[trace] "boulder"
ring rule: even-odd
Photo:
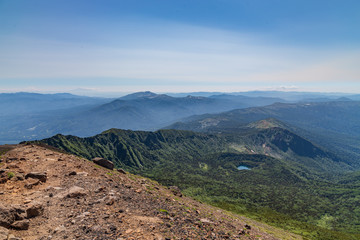
[[[114,166],[114,164],[110,161],[103,158],[97,157],[95,158],[93,158],[92,161],[96,164],[106,168],[109,169],[113,170]]]
[[[3,205],[0,202],[0,226],[7,228],[9,228],[14,221],[16,220],[14,208],[13,210],[11,207]]]
[[[35,179],[39,179],[42,182],[46,182],[47,178],[47,176],[46,172],[31,172],[25,175],[25,179],[31,178]]]
[[[30,218],[38,216],[42,214],[44,210],[44,206],[41,203],[37,202],[33,202],[26,210],[26,214],[27,218]]]

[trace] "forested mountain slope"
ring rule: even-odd
[[[200,132],[231,133],[241,132],[248,123],[268,118],[274,118],[279,120],[290,126],[290,129],[297,134],[327,148],[335,151],[355,167],[360,169],[360,161],[358,160],[360,156],[360,102],[356,101],[335,101],[331,102],[301,103],[287,104],[289,103],[278,103],[267,106],[242,109],[216,114],[209,114],[194,116],[169,126],[165,128],[172,129],[178,129],[196,131]]]
[[[327,180],[323,173],[327,171],[329,165],[336,167],[341,163],[341,159],[334,157],[327,151],[317,147],[306,140],[299,137],[285,129],[273,127],[258,130],[254,127],[250,127],[261,136],[249,141],[254,134],[245,134],[243,140],[236,136],[195,133],[187,131],[164,130],[155,132],[139,132],[111,129],[93,137],[83,138],[59,135],[37,142],[43,144],[48,144],[89,159],[98,156],[104,157],[114,162],[116,166],[132,171],[154,179],[166,185],[178,185],[185,194],[232,211],[244,214],[293,231],[301,233],[306,237],[313,239],[335,239],[341,237],[345,239],[356,239],[355,233],[359,233],[360,214],[348,214],[358,208],[354,204],[359,193],[356,187],[357,182],[346,183]],[[269,152],[254,154],[264,139],[277,154],[277,158],[271,157]],[[300,146],[311,147],[311,152],[302,152]],[[241,150],[238,146],[246,142],[247,145]],[[238,167],[246,167],[251,170],[239,170]],[[257,127],[260,123],[254,123]],[[281,134],[280,138],[275,134]]]

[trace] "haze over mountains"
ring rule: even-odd
[[[205,113],[218,113],[235,109],[241,109],[249,107],[262,106],[280,102],[285,103],[291,101],[304,101],[311,97],[315,101],[324,101],[324,98],[328,98],[333,102],[345,95],[314,94],[302,93],[292,93],[276,92],[284,98],[276,97],[275,92],[259,92],[239,93],[235,95],[226,94],[198,93],[198,95],[207,95],[207,97],[189,95],[180,97],[172,97],[168,95],[148,92],[139,92],[115,99],[86,97],[67,94],[42,94],[26,93],[0,94],[0,105],[2,109],[0,127],[0,143],[14,143],[25,140],[38,139],[49,137],[58,133],[82,136],[91,136],[111,128],[116,128],[138,130],[156,130],[179,121],[184,118]],[[356,100],[356,95],[352,96],[346,95],[348,101],[352,97]]]
[[[51,136],[58,133],[79,135],[80,136],[90,136],[111,128],[116,128],[138,130],[155,130],[173,123],[181,119],[195,114],[212,113],[220,112],[238,108],[253,106],[265,105],[284,100],[277,98],[271,98],[231,96],[226,98],[224,96],[204,97],[196,97],[190,96],[177,98],[162,94],[157,94],[149,92],[141,92],[132,94],[116,99],[82,97],[69,94],[40,94],[26,93],[0,94],[0,105],[4,111],[2,113],[0,132],[0,143],[14,143],[25,140],[38,139]]]

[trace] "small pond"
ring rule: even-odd
[[[236,168],[239,170],[250,170],[252,169],[248,167],[243,165],[241,165]]]

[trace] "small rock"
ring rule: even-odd
[[[0,240],[6,240],[8,239],[9,231],[9,230],[5,228],[0,226]]]
[[[8,178],[6,177],[0,177],[0,184],[3,184],[7,182],[8,180]]]
[[[67,175],[71,176],[76,175],[78,174],[74,171],[71,172]]]
[[[115,203],[116,199],[115,197],[109,197],[106,202],[106,205],[113,205]]]
[[[15,176],[17,180],[22,181],[24,180],[24,175],[20,173],[16,173],[16,175]]]
[[[29,227],[29,220],[23,220],[19,221],[15,221],[15,222],[11,224],[11,228],[12,227],[19,230],[27,230]]]
[[[127,234],[131,233],[132,231],[133,233],[133,229],[128,229],[124,232]]]
[[[94,191],[96,192],[94,193],[98,193],[103,191],[107,188],[105,187],[100,187]]]
[[[200,219],[200,222],[205,223],[213,223],[208,219],[202,218],[204,219]]]
[[[22,240],[22,238],[15,237],[13,234],[10,234],[7,239],[8,240]]]
[[[174,186],[170,186],[169,188],[170,190],[175,196],[182,197],[182,194],[180,189],[178,188],[180,187]]]
[[[92,161],[96,164],[101,166],[112,170],[114,168],[114,164],[110,161],[103,158],[97,157],[95,158],[93,158]]]
[[[41,173],[39,172],[31,172],[25,175],[25,179],[31,178],[35,179],[39,179],[42,182],[46,182],[47,178],[47,176],[46,172]]]
[[[66,195],[66,197],[70,198],[74,198],[79,196],[83,196],[87,194],[86,193],[85,189],[77,186],[72,186],[74,187],[71,187],[68,191]]]
[[[247,224],[245,224],[244,228],[245,226],[245,228],[250,230],[251,228],[251,226]]]
[[[87,176],[89,174],[86,172],[78,172],[77,175],[82,176]]]
[[[41,182],[40,181],[39,179],[31,179],[27,180],[24,186],[24,187],[28,189],[32,189],[34,185],[35,186],[37,185]]]
[[[13,164],[9,164],[8,167],[13,168],[19,168],[19,166],[15,163],[11,163]]]
[[[67,231],[66,230],[65,226],[63,225],[60,226],[54,229],[54,233],[59,233]]]
[[[25,210],[22,206],[18,205],[12,205],[11,209],[14,214],[15,218],[15,220],[22,220],[26,217]]]
[[[116,170],[119,171],[117,172],[124,174],[126,174],[126,171],[121,168]]]

